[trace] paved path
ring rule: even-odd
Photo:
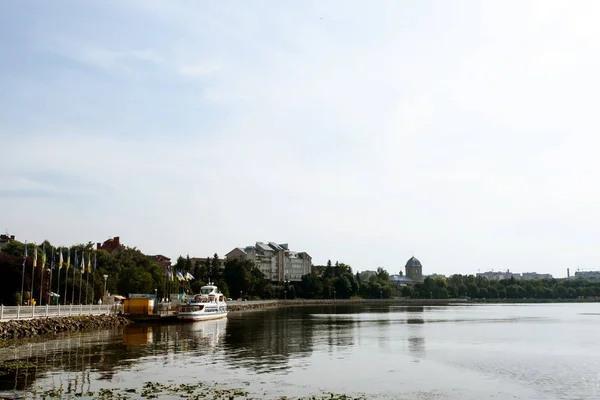
[[[43,306],[0,306],[0,321],[40,318],[66,316],[111,314],[114,307],[110,305],[54,305],[53,306],[45,305]]]

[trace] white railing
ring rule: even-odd
[[[107,304],[103,305],[55,305],[33,306],[0,306],[0,321],[40,318],[68,316],[87,315],[116,314],[119,310],[118,306],[114,305]]]

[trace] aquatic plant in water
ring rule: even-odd
[[[257,397],[242,389],[226,387],[215,383],[200,382],[196,384],[164,384],[157,382],[147,382],[140,388],[102,388],[96,392],[90,391],[70,393],[65,393],[61,387],[44,390],[38,387],[30,393],[31,399],[68,399],[81,398],[105,400],[150,399],[172,398],[174,397],[195,400],[205,399],[210,400],[255,400],[269,398],[263,396]],[[357,396],[324,392],[319,394],[303,397],[290,397],[284,396],[270,397],[274,400],[367,400],[365,396]]]

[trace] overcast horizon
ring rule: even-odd
[[[308,252],[316,264],[341,261],[360,271],[380,267],[397,274],[413,254],[422,262],[424,274],[466,274],[494,270],[546,273],[566,277],[566,269],[599,270],[600,184],[598,94],[600,87],[600,2],[540,0],[506,1],[275,1],[231,2],[107,0],[103,2],[11,0],[0,3],[0,144],[4,150],[0,163],[0,228],[22,241],[49,241],[56,245],[104,241],[114,236],[150,255],[205,257],[264,241],[288,243],[291,250]]]

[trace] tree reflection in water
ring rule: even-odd
[[[355,345],[358,330],[363,323],[375,323],[383,327],[390,327],[390,321],[383,317],[376,321],[365,322],[358,318],[337,318],[342,314],[349,316],[366,311],[364,306],[320,306],[316,307],[297,307],[233,313],[227,319],[189,323],[175,323],[168,325],[138,323],[122,328],[64,335],[44,341],[15,345],[11,348],[0,349],[0,395],[15,395],[33,389],[36,381],[44,380],[43,384],[62,388],[68,393],[84,393],[92,387],[98,388],[103,380],[115,382],[115,374],[120,371],[133,369],[144,365],[144,358],[151,358],[151,362],[167,367],[191,363],[214,362],[222,366],[222,370],[244,368],[256,374],[277,371],[281,374],[289,373],[293,367],[309,366],[309,358],[316,346],[331,352],[342,352]],[[390,312],[385,310],[368,310],[375,312]]]

